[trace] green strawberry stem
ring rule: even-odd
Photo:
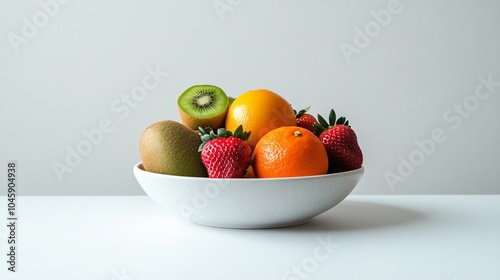
[[[329,121],[327,122],[319,113],[317,119],[319,124],[313,124],[313,129],[315,134],[318,136],[327,129],[336,125],[344,125],[348,127],[350,127],[349,122],[346,118],[342,116],[337,119],[336,116],[334,109],[331,109],[329,116]]]
[[[310,106],[309,106],[305,108],[298,111],[298,113],[295,109],[293,110],[296,117],[297,118],[303,115],[304,114],[308,111],[309,111],[310,107]]]
[[[213,130],[213,129],[209,127],[205,128],[199,127],[198,129],[201,135],[200,137],[202,141],[198,149],[198,152],[201,152],[206,143],[214,139],[221,138],[225,138],[233,136],[234,137],[239,138],[245,141],[250,137],[251,131],[244,131],[242,125],[239,125],[234,132],[234,133],[224,128],[221,128],[217,129],[217,135]]]
[[[329,115],[329,122],[332,126],[333,125],[336,123],[336,114],[334,110],[332,108]]]

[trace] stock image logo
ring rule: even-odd
[[[15,53],[19,53],[21,45],[27,45],[31,39],[35,38],[42,29],[49,24],[50,20],[57,16],[63,6],[67,4],[70,0],[49,0],[43,1],[43,0],[39,2],[39,9],[29,18],[24,16],[21,20],[23,24],[19,33],[13,32],[9,32],[7,36],[11,45],[11,46]]]
[[[284,280],[295,280],[308,279],[312,274],[316,272],[321,264],[326,262],[339,246],[339,245],[331,241],[331,235],[328,235],[326,239],[319,238],[318,236],[317,241],[318,245],[314,249],[311,255],[306,257],[298,264],[293,265],[290,269],[284,272],[281,279]]]
[[[222,21],[224,20],[224,15],[227,13],[233,12],[235,8],[239,6],[243,1],[244,0],[214,0],[212,4],[213,4],[213,7],[219,18],[221,22]]]
[[[122,267],[119,271],[115,269],[111,269],[111,274],[114,276],[110,279],[113,280],[134,280],[135,278],[134,276],[128,273],[125,267]]]
[[[339,46],[347,62],[351,63],[353,54],[360,54],[362,50],[368,47],[372,41],[374,39],[380,35],[383,30],[389,26],[394,16],[398,15],[404,10],[399,0],[390,0],[387,4],[387,8],[377,11],[372,10],[370,14],[373,20],[367,21],[363,28],[356,27],[354,28],[355,34],[351,44],[343,41],[339,45]]]
[[[411,151],[406,157],[401,155],[398,156],[399,166],[396,168],[397,172],[389,171],[385,171],[384,176],[388,186],[394,193],[396,184],[402,183],[414,173],[417,167],[423,165],[426,160],[434,154],[438,147],[447,141],[449,137],[446,131],[453,130],[458,130],[462,125],[465,119],[470,118],[474,112],[480,108],[480,105],[490,98],[495,91],[495,87],[500,87],[500,82],[493,81],[493,75],[490,74],[486,77],[480,76],[477,78],[478,82],[473,93],[468,95],[460,102],[454,104],[443,112],[442,117],[443,122],[450,126],[448,130],[442,127],[437,127],[432,130],[429,137],[422,139],[415,139],[414,141],[416,148]]]
[[[51,166],[60,183],[64,180],[63,176],[68,173],[71,173],[82,164],[83,160],[91,154],[95,148],[102,144],[106,136],[114,132],[116,128],[115,121],[109,117],[104,117],[98,122],[98,126],[89,130],[85,129],[82,130],[83,139],[79,141],[73,146],[66,146],[66,155],[63,161],[52,161]],[[128,94],[124,93],[118,98],[112,101],[110,105],[110,111],[120,120],[124,120],[130,115],[131,111],[137,108],[152,92],[158,88],[163,81],[169,74],[168,72],[162,72],[158,63],[155,67],[147,66],[144,70],[148,73],[142,79],[142,84],[132,87]]]

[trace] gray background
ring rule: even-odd
[[[129,195],[144,194],[132,175],[132,166],[139,161],[138,142],[143,129],[158,120],[167,119],[179,120],[176,105],[177,96],[192,85],[206,83],[218,85],[229,95],[236,96],[250,89],[267,88],[279,93],[297,108],[311,105],[313,113],[327,114],[331,107],[349,119],[358,136],[365,158],[366,174],[355,190],[354,194],[459,194],[500,193],[499,161],[500,149],[500,86],[481,87],[480,76],[500,83],[500,1],[344,1],[243,1],[239,0],[201,1],[64,1],[37,1],[1,1],[0,6],[0,167],[0,181],[5,182],[7,161],[16,160],[19,167],[19,192],[23,195]],[[93,144],[90,151],[58,178],[53,164],[67,165],[68,149],[75,150],[86,138],[83,131],[95,131],[103,120],[113,127]],[[126,101],[149,74],[147,67],[169,73],[159,78],[157,84],[137,101]],[[436,129],[444,135],[424,154],[415,143],[430,138]],[[385,177],[390,173],[400,178],[391,185]],[[355,52],[347,56],[342,50],[348,43]],[[357,32],[357,28],[370,32],[369,41]],[[392,12],[390,19],[382,16],[389,5]],[[414,166],[412,170],[402,165],[405,160]],[[466,102],[463,114],[455,111]],[[382,19],[383,26],[376,21],[377,13]],[[481,98],[473,97],[478,87]]]

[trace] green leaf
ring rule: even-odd
[[[202,142],[199,147],[198,150],[198,152],[201,152],[203,149],[206,143],[207,142]]]
[[[207,134],[209,133],[206,131],[211,129],[207,127],[207,128],[198,127],[198,129],[200,133],[200,134],[205,135],[203,134]]]
[[[334,110],[335,109],[331,109],[329,116],[329,124],[332,126],[336,124],[336,114]]]
[[[321,134],[324,130],[321,126],[315,123],[313,125],[313,132],[316,136],[320,136]]]
[[[350,127],[348,119],[344,124],[346,126]]]
[[[345,123],[346,119],[345,117],[341,116],[337,121],[335,124],[338,125],[343,125]]]
[[[209,134],[205,134],[201,136],[201,140],[204,142],[208,142],[208,141],[212,140],[212,138]]]
[[[322,116],[318,114],[318,118],[317,119],[319,123],[323,128],[327,128],[329,125],[328,123]]]
[[[248,140],[251,134],[251,131],[244,132],[245,136],[244,136],[243,140],[246,140],[244,141]]]
[[[310,106],[309,106],[305,108],[298,111],[298,113],[295,109],[294,112],[294,113],[296,117],[297,118],[301,116],[307,112],[308,110],[309,112]]]
[[[299,111],[297,116],[298,116],[302,115],[308,111],[309,111],[310,107],[310,106],[307,107]]]
[[[241,124],[236,128],[236,130],[234,132],[234,136],[239,138],[241,137],[243,132],[243,128]]]

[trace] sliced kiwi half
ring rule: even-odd
[[[226,114],[229,106],[229,101],[227,96],[221,88],[211,85],[196,85],[189,88],[180,95],[178,99],[178,107],[182,123],[186,126],[196,131],[200,127],[210,127],[215,129],[224,127]]]

